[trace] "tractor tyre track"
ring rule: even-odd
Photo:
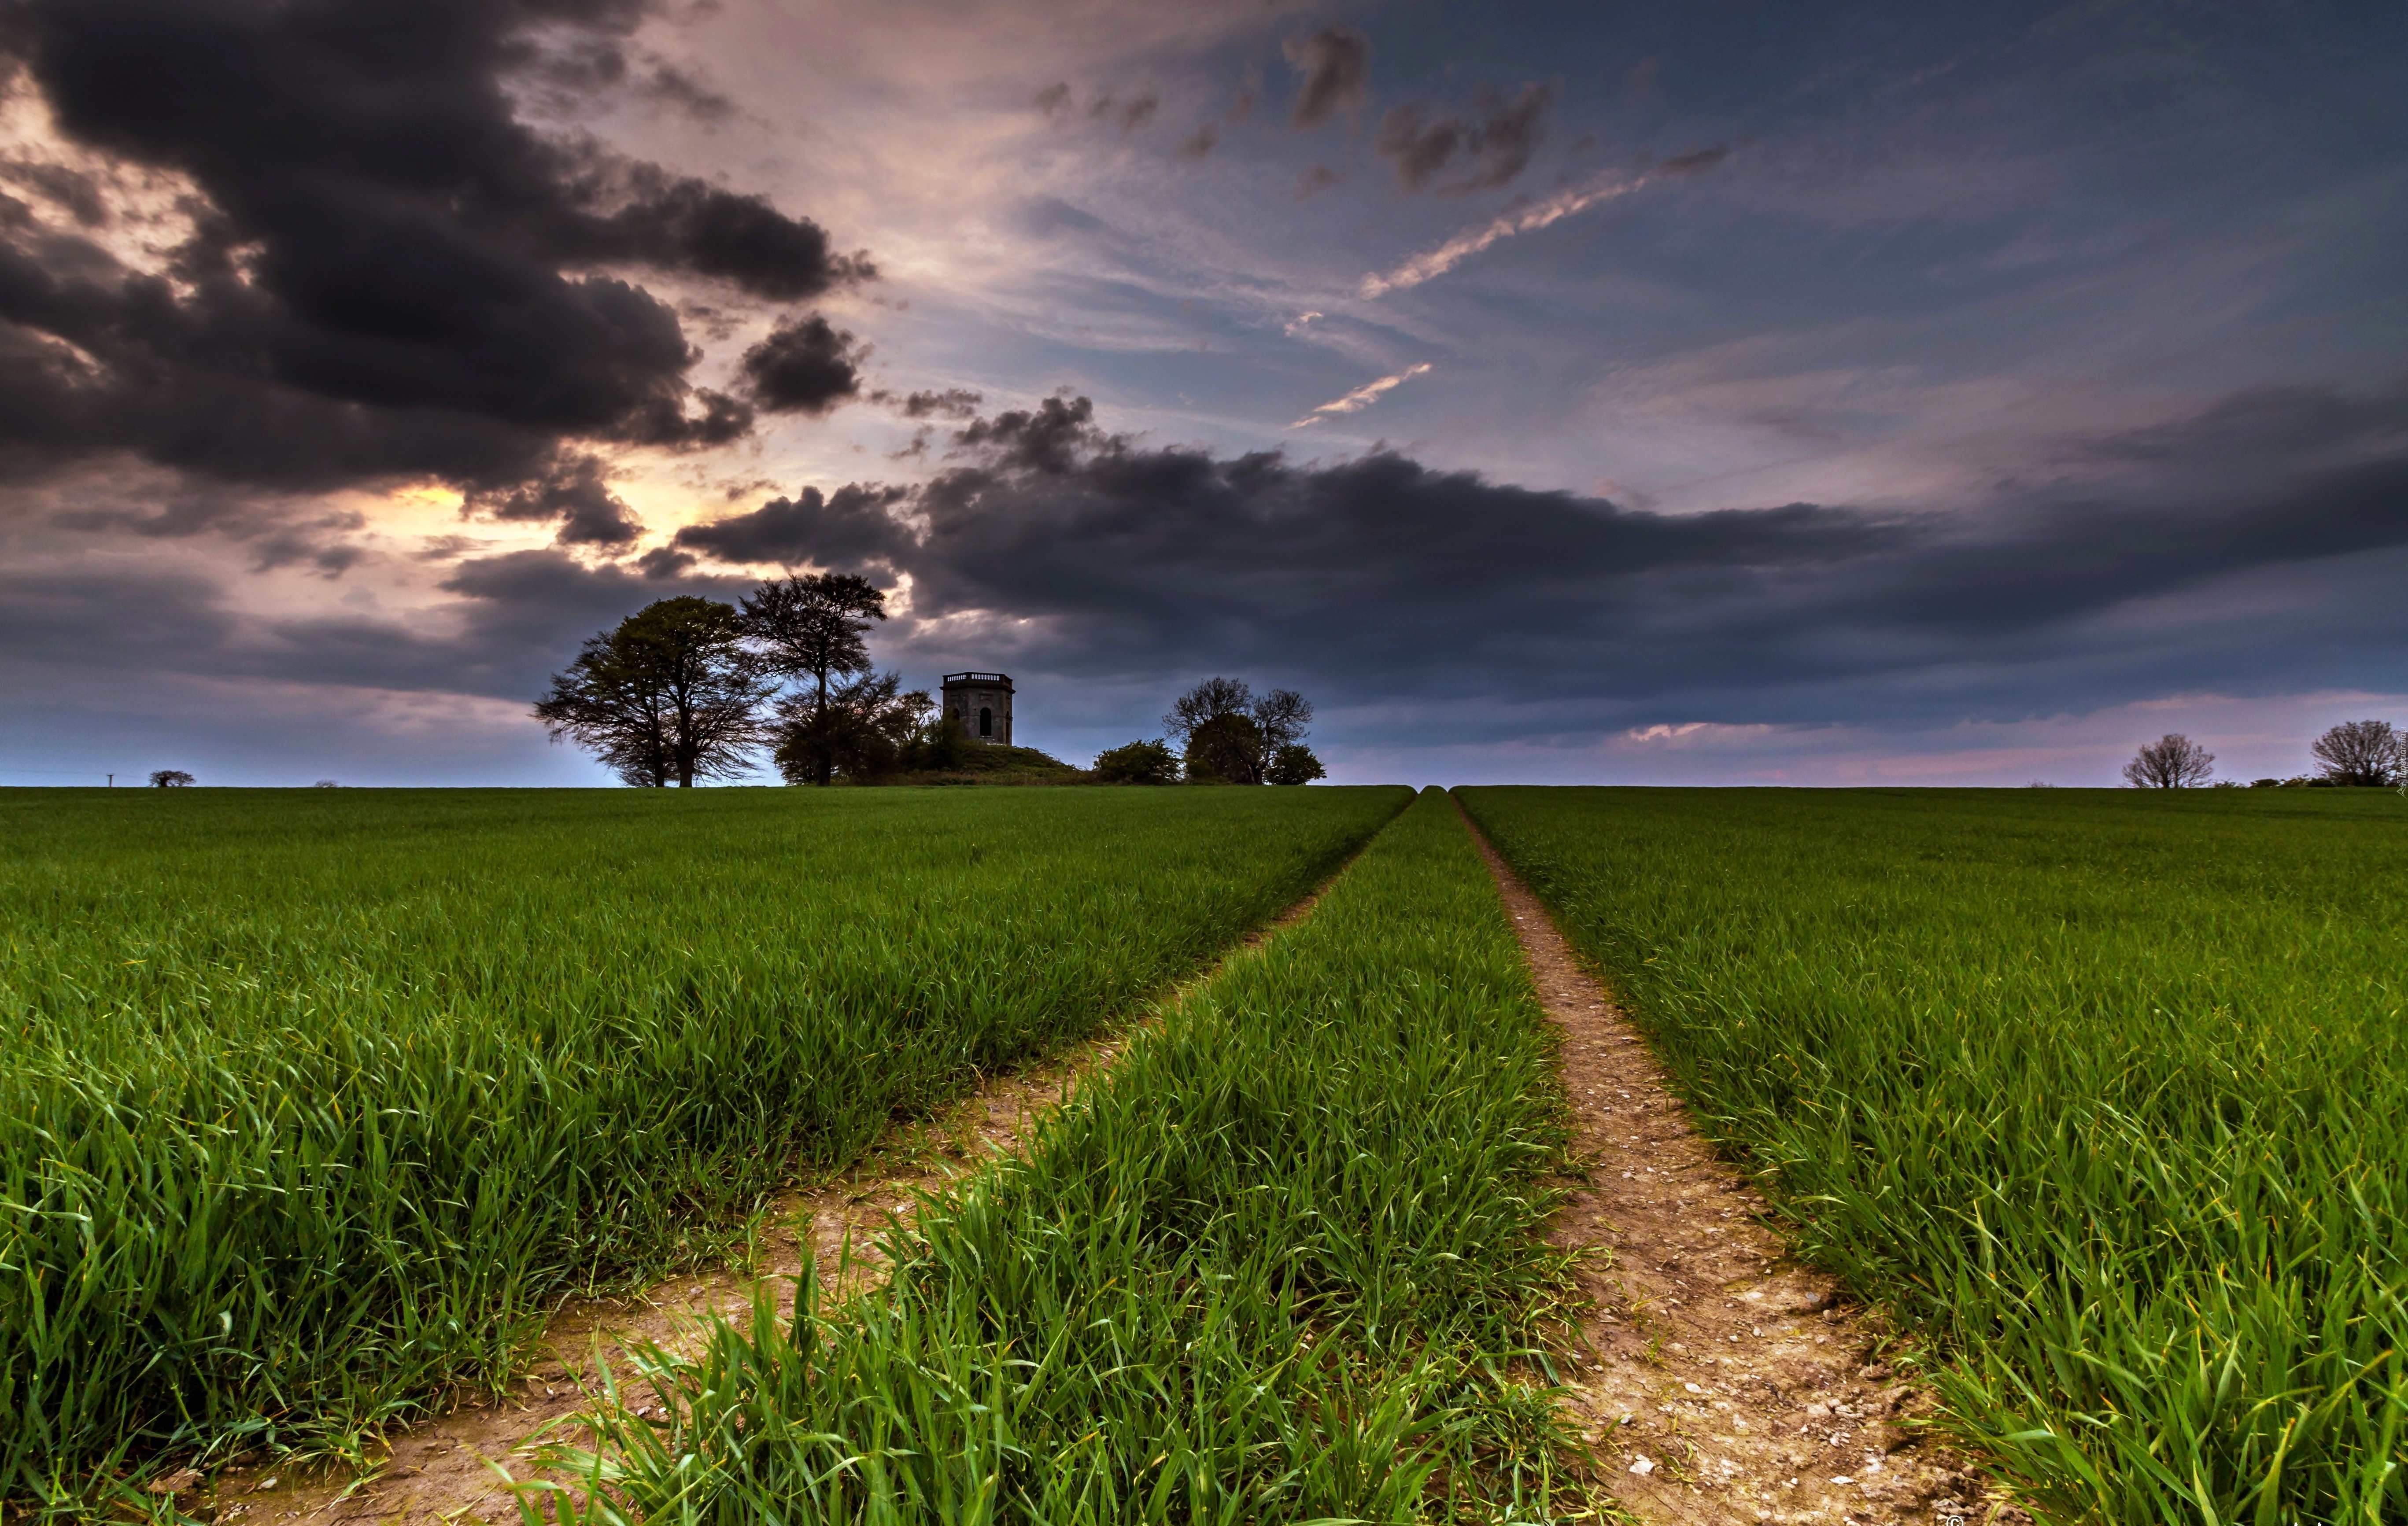
[[[548,1323],[534,1360],[508,1398],[474,1395],[449,1412],[394,1433],[371,1471],[256,1463],[228,1471],[208,1486],[195,1474],[179,1476],[178,1507],[222,1524],[502,1522],[518,1519],[517,1502],[494,1470],[497,1464],[523,1480],[541,1444],[562,1438],[569,1419],[601,1394],[606,1365],[630,1405],[642,1405],[631,1358],[640,1348],[688,1349],[705,1319],[747,1318],[759,1290],[790,1290],[809,1254],[828,1294],[838,1298],[876,1286],[889,1269],[876,1241],[892,1225],[907,1225],[923,1197],[1027,1147],[1042,1119],[1070,1100],[1079,1084],[1108,1072],[1133,1042],[1228,963],[1303,920],[1395,817],[1368,834],[1312,891],[1176,984],[1136,1017],[1023,1071],[990,1078],[937,1119],[896,1126],[848,1171],[811,1189],[781,1194],[762,1220],[773,1229],[758,1245],[749,1270],[711,1269],[667,1279],[635,1298],[572,1300]]]
[[[1639,1520],[1720,1525],[1753,1522],[2021,1526],[2029,1519],[1919,1423],[1937,1408],[1928,1392],[1881,1362],[1885,1333],[1872,1314],[1850,1304],[1833,1277],[1798,1262],[1762,1219],[1769,1206],[1697,1131],[1643,1042],[1544,910],[1466,813],[1464,817],[1513,920],[1545,1010],[1563,1034],[1559,1063],[1573,1114],[1573,1153],[1586,1172],[1549,1230],[1553,1244],[1596,1251],[1578,1274],[1590,1299],[1568,1400],[1594,1449],[1604,1487]]]

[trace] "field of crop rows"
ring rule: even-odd
[[[2076,1518],[2126,1523],[2408,1520],[2408,812],[2390,792],[1783,792],[1495,789],[1463,791],[1470,814],[1613,980],[1708,1126],[1768,1176],[1802,1250],[1911,1315],[1943,1343],[1940,1380],[1960,1423],[2035,1494]]]
[[[242,1443],[339,1445],[453,1384],[499,1381],[516,1343],[560,1296],[604,1279],[630,1280],[712,1249],[710,1235],[796,1171],[850,1160],[889,1121],[957,1093],[977,1077],[1089,1032],[1301,896],[1403,804],[1402,790],[1269,792],[150,792],[13,794],[0,800],[0,1005],[8,1035],[0,1109],[0,1492],[61,1496],[121,1454],[194,1453]]]
[[[0,797],[0,1502],[64,1513],[169,1462],[346,1449],[455,1392],[497,1388],[565,1297],[712,1262],[775,1189],[853,1162],[892,1126],[1136,1013],[1158,1017],[1011,1154],[928,1198],[882,1248],[890,1277],[776,1294],[689,1349],[643,1356],[642,1393],[601,1401],[521,1481],[529,1515],[566,1522],[1611,1519],[1610,1489],[1553,1392],[1578,1285],[1541,1229],[1576,1174],[1555,1044],[1514,930],[1451,799],[1434,790],[1131,790],[27,793]],[[2408,1519],[2408,807],[2382,792],[1782,792],[1488,789],[1458,798],[1623,998],[1699,1121],[1763,1187],[1796,1250],[1897,1313],[1961,1437],[2047,1519],[2375,1524]],[[1309,915],[1250,950],[1233,947],[1345,865]]]

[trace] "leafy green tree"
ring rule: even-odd
[[[973,742],[960,718],[941,712],[924,720],[903,749],[902,767],[907,772],[947,772],[960,769],[968,763],[974,749],[987,745]]]
[[[1260,732],[1251,718],[1240,712],[1215,716],[1196,727],[1187,736],[1182,760],[1187,780],[1199,783],[1254,784],[1262,782],[1260,763],[1264,750]]]
[[[1295,691],[1276,689],[1257,697],[1243,680],[1216,677],[1201,682],[1176,700],[1163,720],[1168,733],[1181,740],[1190,781],[1216,780],[1254,786],[1268,782],[1280,749],[1302,742],[1313,715],[1312,705]]]
[[[846,681],[867,678],[873,671],[865,640],[873,621],[888,619],[882,592],[856,574],[829,573],[795,576],[765,584],[742,601],[742,627],[760,655],[765,670],[784,678],[809,681],[809,755],[826,763],[824,770],[791,781],[827,784],[835,775],[839,737],[857,734],[857,718],[831,717],[826,712]],[[791,712],[782,719],[788,730],[796,719]],[[865,696],[853,694],[856,708]]]
[[[898,674],[865,675],[824,691],[793,694],[781,702],[775,761],[789,784],[827,784],[838,777],[855,780],[880,777],[896,772],[904,763],[904,752],[936,706],[925,691],[900,692]]]
[[[746,629],[736,607],[697,596],[681,596],[655,602],[586,641],[569,669],[554,675],[551,690],[534,707],[552,741],[573,740],[591,749],[626,783],[642,787],[692,786],[696,778],[741,777],[764,738],[757,710],[774,690],[746,642]]]
[[[1302,744],[1293,743],[1280,748],[1273,758],[1268,781],[1274,785],[1302,785],[1313,780],[1326,777],[1326,769],[1315,754]]]
[[[1138,740],[1098,754],[1091,770],[1099,783],[1161,785],[1177,782],[1181,762],[1164,740]]]

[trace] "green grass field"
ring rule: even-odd
[[[884,1127],[1124,1013],[1304,893],[1404,804],[1401,790],[1398,791],[9,792],[0,803],[0,1492],[64,1499],[117,1458],[264,1443],[337,1446],[452,1385],[498,1382],[534,1321],[573,1290],[649,1274],[710,1250],[714,1234],[795,1173],[852,1159]]]
[[[1571,1444],[1532,1373],[1563,1282],[1563,1259],[1536,1236],[1564,1134],[1552,1034],[1487,871],[1446,797],[1433,791],[1373,841],[1305,921],[1222,968],[1045,1126],[1024,1160],[1000,1162],[967,1191],[933,1202],[892,1245],[899,1263],[890,1285],[849,1306],[823,1309],[807,1289],[791,1319],[764,1306],[748,1331],[723,1323],[700,1358],[652,1362],[663,1422],[605,1412],[603,1454],[583,1459],[586,1509],[565,1498],[562,1519],[736,1522],[1299,1522],[1560,1519],[1590,1507]]]
[[[1780,792],[1493,789],[1464,790],[1466,806],[1619,988],[1706,1125],[1766,1174],[1803,1250],[1930,1331],[1953,1414],[2014,1476],[2072,1519],[2123,1522],[2399,1522],[2408,1514],[2408,803],[2383,792]]]

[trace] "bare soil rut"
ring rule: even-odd
[[[551,1320],[520,1389],[502,1401],[477,1395],[448,1414],[395,1433],[371,1471],[262,1465],[231,1470],[207,1488],[193,1475],[179,1505],[217,1522],[401,1523],[514,1521],[518,1507],[493,1465],[526,1478],[532,1455],[601,1390],[600,1362],[621,1384],[622,1402],[641,1406],[646,1398],[631,1385],[630,1352],[650,1344],[673,1351],[688,1344],[710,1315],[745,1318],[765,1284],[786,1305],[808,1252],[830,1291],[850,1291],[882,1279],[885,1266],[874,1242],[890,1222],[908,1222],[921,1195],[1026,1147],[1041,1119],[1068,1100],[1078,1082],[1107,1071],[1133,1040],[1232,958],[1302,920],[1361,851],[1360,848],[1310,894],[1177,985],[1145,1016],[1055,1055],[1040,1066],[989,1080],[937,1120],[899,1126],[842,1177],[779,1200],[763,1220],[769,1232],[745,1267],[714,1269],[673,1278],[633,1299],[574,1301]]]
[[[1570,1401],[1592,1440],[1607,1487],[1640,1521],[1688,1523],[2025,1523],[2028,1519],[1915,1422],[1933,1409],[1929,1397],[1880,1361],[1884,1333],[1867,1311],[1850,1305],[1830,1276],[1798,1263],[1758,1217],[1768,1206],[1697,1132],[1641,1040],[1528,891],[1466,816],[1520,934],[1544,1007],[1562,1032],[1561,1067],[1575,1116],[1575,1152],[1588,1173],[1549,1231],[1554,1244],[1598,1250],[1580,1274],[1593,1301],[1582,1331],[1588,1355]]]

